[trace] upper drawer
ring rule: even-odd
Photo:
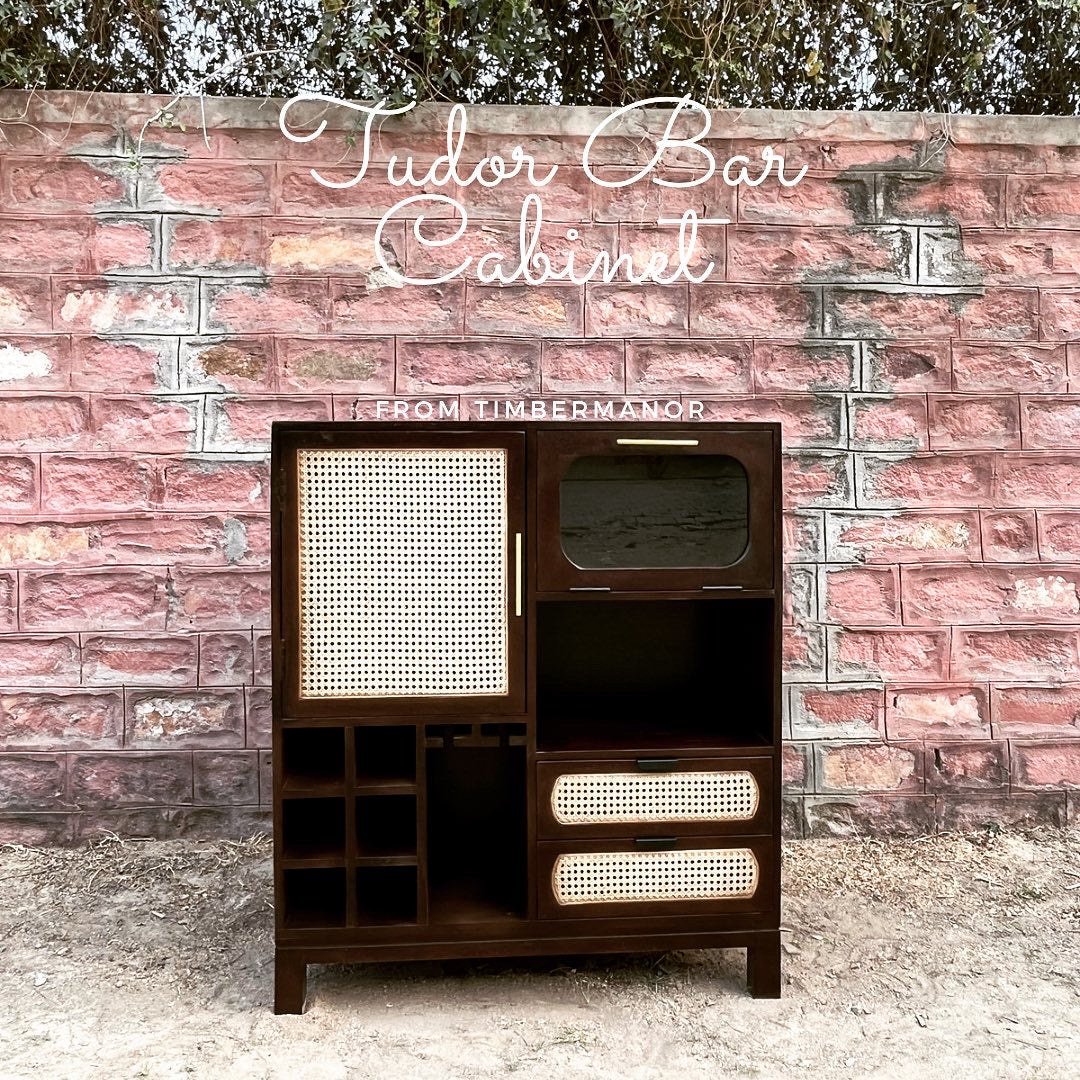
[[[537,834],[540,839],[666,835],[674,831],[681,835],[762,834],[770,832],[772,820],[772,758],[700,758],[678,759],[655,757],[636,760],[580,762],[542,762],[537,764]]]
[[[615,590],[678,590],[714,587],[765,589],[773,588],[777,520],[774,503],[779,494],[775,433],[771,428],[730,426],[723,429],[614,429],[538,432],[537,495],[538,517],[538,587],[542,592],[579,588],[607,588]]]

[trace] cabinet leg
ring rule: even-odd
[[[307,980],[307,964],[295,952],[288,950],[276,950],[275,955],[275,989],[274,1010],[275,1014],[301,1014],[304,1009]]]
[[[762,933],[755,943],[747,948],[747,978],[748,988],[753,998],[781,998],[781,947],[779,931]]]

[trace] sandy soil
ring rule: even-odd
[[[104,842],[88,851],[0,849],[0,1077],[276,1077],[541,1078],[764,1077],[928,1077],[1062,1080],[1080,1074],[1080,832],[936,837],[920,841],[814,841],[789,844],[786,857],[785,998],[756,1002],[745,994],[741,952],[686,953],[619,958],[312,968],[308,1011],[303,1017],[271,1015],[272,930],[269,848],[262,837],[241,843]]]

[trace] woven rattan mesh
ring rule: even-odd
[[[672,900],[695,900],[748,897],[756,892],[759,873],[757,860],[750,849],[697,849],[693,850],[562,854],[557,858],[552,873],[552,885],[556,902],[563,906],[591,903]]]
[[[299,451],[299,560],[301,644],[300,695],[305,698],[500,695],[508,693],[507,592],[507,480],[505,451],[498,449],[327,449]]]
[[[551,797],[552,810],[556,821],[566,825],[659,821],[739,821],[752,819],[757,811],[759,796],[758,784],[752,774],[746,771],[708,772],[682,772],[654,775],[633,773],[569,774],[560,776],[553,786]]]

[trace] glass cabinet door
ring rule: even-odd
[[[551,590],[572,588],[669,589],[716,587],[771,588],[772,582],[773,534],[775,530],[773,432],[755,428],[744,431],[703,431],[641,437],[621,431],[539,432],[538,511],[540,535],[539,588]]]

